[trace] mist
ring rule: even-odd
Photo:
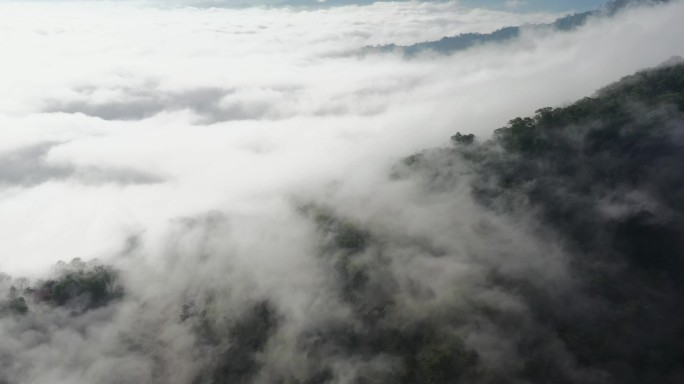
[[[505,26],[550,22],[561,15],[468,9],[455,2],[388,2],[313,10],[269,7],[228,8],[164,6],[153,3],[59,2],[0,2],[0,86],[0,271],[0,296],[9,296],[18,285],[37,287],[68,272],[98,277],[106,264],[108,296],[69,301],[64,308],[51,306],[43,296],[28,300],[29,311],[22,317],[0,316],[0,383],[204,383],[533,382],[516,376],[530,361],[522,344],[553,361],[558,382],[610,382],[599,372],[580,368],[531,308],[525,291],[491,279],[520,282],[531,291],[545,292],[537,303],[582,303],[581,280],[572,266],[574,250],[531,212],[494,210],[471,193],[477,167],[454,158],[431,155],[431,164],[448,169],[449,177],[434,177],[428,172],[404,175],[400,165],[407,156],[427,148],[445,146],[456,131],[473,133],[484,141],[514,116],[532,115],[539,107],[568,105],[625,76],[684,53],[684,3],[677,1],[655,7],[633,7],[610,18],[596,18],[572,32],[529,31],[509,43],[485,45],[449,55],[427,52],[408,58],[398,52],[363,54],[363,47],[384,44],[406,45],[466,32],[490,32]],[[407,376],[404,355],[428,354],[416,366],[445,350],[459,358],[448,377]],[[415,342],[433,349],[413,350]]]

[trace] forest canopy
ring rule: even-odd
[[[423,194],[449,200],[461,198],[463,182],[485,217],[509,220],[516,217],[532,218],[533,235],[542,248],[530,251],[536,263],[552,262],[552,251],[542,247],[556,241],[566,258],[572,283],[556,286],[539,283],[540,275],[521,273],[503,264],[482,275],[475,290],[469,291],[454,277],[438,282],[437,273],[461,262],[445,249],[410,232],[398,238],[334,206],[317,201],[298,205],[296,214],[313,228],[316,263],[330,285],[340,313],[335,316],[310,316],[302,328],[288,326],[291,315],[280,310],[277,301],[265,296],[242,301],[227,310],[221,290],[184,290],[181,300],[163,308],[175,332],[188,332],[183,345],[193,357],[192,382],[200,384],[272,382],[309,384],[335,382],[344,372],[352,383],[569,383],[675,383],[684,380],[684,175],[684,65],[677,57],[661,67],[642,71],[599,90],[596,94],[566,106],[540,108],[533,116],[513,118],[488,140],[479,140],[472,134],[456,132],[447,147],[424,150],[397,164],[391,178],[392,183],[417,182]],[[0,283],[5,296],[0,303],[0,320],[10,329],[49,336],[51,327],[76,330],[87,316],[95,316],[106,325],[138,299],[114,267],[77,259],[56,265],[52,278],[34,281],[1,276]],[[163,333],[138,334],[136,322],[116,339],[125,354],[154,354],[158,372],[172,372],[173,365],[159,352],[173,345]],[[0,383],[19,384],[25,366],[0,347],[0,363],[9,368],[0,370]],[[484,243],[503,238],[494,225],[485,221],[471,224],[472,233],[482,235]],[[510,243],[506,263],[523,265],[529,255]],[[500,346],[516,360],[503,365],[489,346]],[[296,351],[296,367],[280,363],[280,351]],[[432,268],[435,282],[415,278],[417,268]],[[212,231],[221,226],[221,216],[210,216],[203,224]],[[350,374],[341,362],[362,362]],[[463,212],[443,210],[445,217],[458,217]],[[433,289],[432,283],[447,284],[443,293]],[[153,304],[141,298],[140,311]],[[189,228],[202,224],[202,220],[185,223]],[[487,261],[486,246],[478,257]]]

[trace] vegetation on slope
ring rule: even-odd
[[[681,381],[684,376],[684,279],[684,185],[684,65],[680,63],[637,73],[599,91],[594,97],[586,98],[566,107],[539,109],[533,117],[516,118],[496,131],[492,140],[472,145],[461,133],[453,137],[454,148],[429,151],[410,157],[405,163],[417,173],[430,173],[429,183],[433,188],[447,183],[452,174],[435,158],[456,157],[474,166],[472,192],[479,202],[501,214],[522,215],[533,212],[542,225],[560,237],[571,252],[573,272],[583,282],[574,302],[583,310],[569,309],[568,304],[544,300],[545,293],[525,287],[527,300],[549,331],[554,333],[580,369],[593,372],[597,382],[634,383],[672,383]],[[548,372],[561,372],[560,368],[551,366],[529,368],[523,376],[534,382],[548,382]],[[526,282],[503,281],[505,289],[521,289]],[[553,382],[579,382],[569,377],[555,377]]]
[[[651,5],[668,2],[670,0],[612,0],[599,9],[569,15],[560,18],[551,23],[522,26],[511,26],[502,28],[489,33],[465,33],[454,36],[447,36],[435,41],[422,42],[405,46],[393,44],[371,47],[370,50],[391,51],[399,50],[409,57],[426,51],[430,51],[447,54],[468,49],[479,45],[495,43],[504,43],[518,38],[524,30],[541,30],[550,29],[556,31],[570,31],[584,26],[591,17],[610,17],[629,6],[638,5]]]
[[[684,381],[684,182],[684,64],[675,59],[669,65],[637,73],[569,106],[539,109],[534,116],[514,118],[484,143],[471,134],[455,133],[450,147],[427,150],[409,157],[394,172],[394,180],[409,178],[422,183],[424,195],[457,200],[464,191],[454,186],[465,181],[478,207],[492,215],[505,218],[532,217],[539,239],[548,236],[548,243],[559,242],[567,256],[574,284],[564,287],[536,283],[539,275],[507,273],[505,265],[489,269],[477,283],[459,284],[458,275],[448,275],[440,293],[414,278],[432,279],[433,275],[410,271],[417,266],[451,266],[463,262],[462,255],[449,255],[409,235],[397,239],[332,207],[314,203],[300,208],[301,215],[311,223],[317,243],[314,259],[329,283],[334,314],[312,314],[305,327],[293,326],[274,298],[240,298],[239,305],[222,306],[218,291],[193,292],[192,300],[177,303],[177,319],[164,319],[190,336],[185,342],[197,358],[192,384],[245,383],[319,384],[332,382],[429,384],[578,383],[676,383]],[[123,292],[115,269],[77,260],[59,266],[55,277],[32,285],[16,279],[0,307],[0,316],[10,324],[20,323],[55,310],[71,320],[89,311],[123,302]],[[159,378],[176,371],[160,357],[170,345],[155,339],[163,336],[150,332],[143,343],[132,342],[129,353],[151,353]],[[497,262],[513,264],[527,255],[507,253]],[[0,382],[16,383],[15,377],[0,371]],[[12,362],[13,356],[0,354],[0,362]],[[439,214],[454,217],[461,213],[445,210]]]
[[[94,263],[87,264],[78,259],[74,259],[69,264],[62,262],[57,265],[57,276],[45,281],[40,281],[34,286],[26,286],[27,282],[23,279],[16,285],[10,287],[8,297],[4,302],[0,302],[0,314],[26,315],[33,305],[45,304],[54,307],[60,307],[68,309],[75,313],[82,313],[86,311],[108,305],[111,301],[121,298],[123,294],[123,290],[118,281],[118,273],[110,267]],[[4,278],[9,280],[9,276]]]

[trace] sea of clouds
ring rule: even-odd
[[[436,3],[404,2],[305,10],[283,7],[219,8],[132,2],[3,2],[0,10],[0,270],[15,276],[43,277],[58,260],[98,258],[119,268],[131,292],[115,314],[97,312],[54,334],[49,344],[18,336],[0,352],[13,353],[20,362],[14,377],[30,377],[32,382],[98,382],[111,371],[129,372],[125,382],[141,382],[154,375],[146,358],[172,368],[158,382],[189,382],[197,352],[182,326],[165,320],[177,317],[178,302],[210,289],[221,294],[221,308],[239,308],[241,302],[268,296],[287,320],[281,336],[297,335],[310,324],[349,314],[339,305],[315,256],[318,242],[315,225],[300,213],[301,206],[312,202],[330,207],[397,242],[390,246],[403,264],[393,272],[409,281],[423,279],[433,292],[451,292],[455,280],[462,293],[514,309],[518,304],[503,293],[476,289],[487,269],[501,264],[505,255],[525,255],[505,263],[509,274],[538,276],[538,284],[566,282],[564,254],[552,241],[540,241],[525,222],[494,217],[473,203],[464,184],[464,195],[456,200],[424,195],[409,181],[391,182],[391,169],[402,158],[424,148],[443,145],[455,131],[471,132],[483,138],[515,116],[532,114],[538,107],[563,105],[593,93],[599,87],[684,51],[684,3],[677,1],[661,7],[630,9],[610,19],[591,20],[586,27],[567,33],[530,32],[510,43],[478,47],[451,55],[427,53],[409,59],[398,52],[367,53],[363,47],[381,44],[410,44],[465,32],[489,32],[505,26],[550,22],[560,15],[511,13],[462,8],[456,1]],[[162,332],[154,357],[122,354],[116,332]],[[424,251],[401,246],[402,235],[420,238],[452,255],[447,258],[417,261],[412,254]],[[489,351],[492,365],[505,363],[497,338],[473,331],[470,344]],[[272,350],[271,366],[277,368],[278,356],[295,356],[287,350]],[[8,319],[1,331],[6,336],[22,330]],[[73,320],[55,315],[49,320],[61,325]],[[444,211],[459,212],[458,217],[439,215]],[[282,360],[280,365],[296,367],[295,362]],[[354,364],[343,360],[340,372]],[[104,326],[102,317],[116,319]]]
[[[216,211],[245,215],[276,215],[273,205],[287,211],[294,196],[327,193],[331,189],[369,195],[396,160],[419,149],[442,144],[457,129],[485,136],[514,116],[530,113],[543,105],[559,105],[590,94],[599,86],[683,51],[680,1],[665,7],[629,11],[612,20],[597,20],[575,33],[529,35],[508,45],[485,46],[449,56],[429,55],[406,60],[399,54],[360,55],[355,52],[364,46],[389,43],[408,44],[468,31],[487,32],[504,26],[552,20],[557,15],[508,13],[460,8],[458,3],[382,3],[309,11],[280,8],[162,8],[136,3],[84,2],[1,2],[0,7],[0,51],[2,55],[0,121],[0,268],[11,274],[30,274],[44,270],[58,260],[74,258],[108,258],[122,249],[131,235],[143,235],[153,255],[174,219]]]

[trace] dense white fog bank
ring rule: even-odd
[[[537,321],[514,295],[485,285],[492,269],[511,279],[524,278],[533,286],[560,293],[575,283],[567,271],[566,251],[528,217],[501,217],[475,203],[468,190],[469,167],[449,164],[461,176],[447,195],[425,193],[412,179],[392,180],[393,167],[404,157],[422,149],[445,144],[455,131],[472,132],[483,138],[515,116],[532,114],[538,107],[563,105],[594,92],[597,88],[684,51],[684,3],[676,1],[664,6],[631,9],[608,19],[596,19],[574,32],[530,33],[506,45],[486,45],[452,55],[425,54],[408,59],[397,53],[359,54],[362,47],[377,44],[409,44],[464,32],[488,32],[507,25],[548,22],[558,15],[511,13],[463,9],[456,3],[383,3],[308,11],[279,8],[160,8],[140,3],[78,2],[0,2],[0,272],[40,279],[58,260],[101,259],[118,270],[126,291],[118,304],[77,313],[59,309],[31,312],[26,319],[0,318],[0,362],[8,366],[0,383],[192,383],[221,382],[203,371],[230,376],[238,368],[211,360],[210,356],[246,356],[249,375],[230,382],[284,382],[288,376],[304,382],[356,382],[356,377],[383,377],[398,365],[390,355],[344,356],[333,349],[314,349],[317,340],[338,334],[329,329],[361,327],[355,305],[378,306],[390,290],[398,308],[387,324],[453,320],[464,343],[480,354],[484,365],[506,372],[520,366],[507,331],[466,313],[457,316],[434,308],[469,308],[475,301],[513,313],[522,333]],[[357,268],[374,267],[370,280],[378,294],[358,299],[344,298],[331,276],[340,256],[331,244],[345,240],[346,230],[367,247]],[[227,343],[202,341],[221,337],[194,332],[189,320],[214,322],[207,329],[226,330]],[[244,323],[267,331],[268,341],[241,340]],[[564,362],[564,351],[551,345],[545,352]],[[0,280],[0,293],[9,292],[9,279]],[[313,361],[303,350],[318,354]]]
[[[532,35],[505,46],[486,46],[448,57],[422,57],[408,61],[395,54],[357,56],[353,50],[373,43],[415,42],[463,31],[487,31],[506,25],[550,20],[550,15],[519,15],[487,11],[466,11],[455,4],[389,3],[297,12],[286,9],[160,9],[113,3],[30,3],[4,2],[0,4],[2,65],[0,106],[0,158],[0,227],[4,240],[0,246],[0,266],[10,273],[32,273],[66,257],[107,258],[120,249],[129,235],[144,233],[152,247],[167,230],[169,220],[214,210],[243,211],[266,204],[286,204],[297,194],[315,195],[335,182],[337,189],[370,194],[396,159],[419,149],[441,143],[456,129],[485,135],[515,115],[530,113],[539,105],[558,105],[591,93],[600,85],[683,51],[680,2],[658,8],[629,11],[612,20],[599,20],[576,32],[546,36]]]

